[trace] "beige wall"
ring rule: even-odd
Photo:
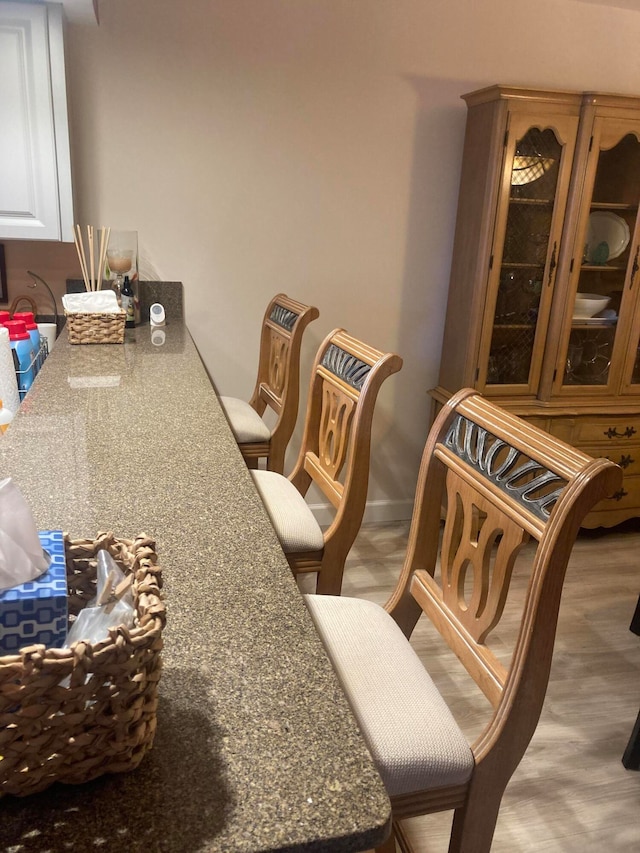
[[[68,63],[77,221],[137,230],[145,276],[185,282],[187,323],[221,393],[247,395],[254,379],[259,324],[265,303],[279,289],[318,306],[322,317],[311,326],[304,346],[306,367],[323,333],[340,324],[377,347],[397,350],[405,360],[403,371],[386,382],[376,414],[369,517],[391,517],[408,512],[429,417],[427,389],[436,383],[452,246],[465,114],[460,94],[493,83],[640,93],[640,12],[572,0],[344,0],[100,0],[100,27],[71,26],[68,30]]]

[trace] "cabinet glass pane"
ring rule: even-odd
[[[628,268],[637,265],[637,258],[631,258],[631,236],[634,230],[640,195],[640,144],[634,134],[627,134],[615,145],[599,152],[588,221],[575,296],[563,383],[567,386],[608,386],[611,373],[611,363],[620,315],[621,305]],[[638,365],[634,372],[638,376]]]
[[[511,175],[511,186],[490,350],[487,378],[487,384],[526,384],[529,379],[541,294],[545,277],[552,272],[556,262],[556,247],[549,247],[549,241],[561,160],[562,146],[551,129],[530,128],[516,143]]]

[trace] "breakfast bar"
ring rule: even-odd
[[[387,837],[390,803],[295,583],[189,332],[181,319],[174,319],[153,339],[149,324],[126,330],[124,345],[70,345],[64,330],[0,444],[1,476],[13,478],[31,507],[38,529],[62,528],[73,537],[93,538],[104,529],[128,539],[143,531],[155,539],[167,612],[155,745],[136,770],[76,786],[58,785],[26,798],[5,797],[1,800],[0,853],[12,851],[170,851],[176,853],[202,851],[359,851],[373,847]]]

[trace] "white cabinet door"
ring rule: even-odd
[[[0,237],[24,239],[73,240],[73,220],[61,6],[28,3],[0,2]]]

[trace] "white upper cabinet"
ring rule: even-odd
[[[62,7],[58,4],[18,3],[0,1],[0,238],[73,241],[73,211],[63,41]]]

